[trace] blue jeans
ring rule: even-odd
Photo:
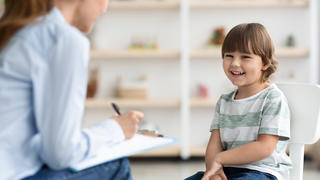
[[[226,175],[228,180],[276,180],[278,179],[274,176],[270,174],[254,170],[253,170],[242,168],[225,167],[223,168],[225,175]],[[204,172],[198,172],[195,174],[185,179],[186,180],[201,180],[204,174]]]
[[[123,158],[123,159],[116,160],[95,166],[78,172],[74,172],[68,169],[62,170],[57,171],[49,169],[47,166],[43,166],[35,175],[28,177],[22,180],[72,180],[127,180],[132,180],[131,171],[129,162],[127,158]]]

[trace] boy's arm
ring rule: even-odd
[[[275,148],[278,142],[279,138],[279,136],[263,134],[260,134],[257,141],[249,143],[245,145],[226,151],[221,152],[215,156],[215,160],[213,160],[223,165],[231,165],[248,164],[250,163],[259,161],[271,155]]]
[[[207,161],[207,155],[206,156],[206,161],[207,170],[203,177],[202,176],[202,180],[209,180],[210,177],[215,174],[221,169],[223,165],[231,165],[248,164],[250,163],[259,161],[271,155],[275,148],[279,139],[279,136],[262,134],[263,135],[259,135],[258,140],[236,148],[230,150],[219,152],[214,157],[210,156],[208,158],[214,158],[209,161]],[[209,149],[209,144],[208,147]]]
[[[211,134],[207,147],[205,157],[206,169],[209,170],[214,159],[217,154],[223,151],[223,150],[220,137],[220,131],[216,129],[211,132]]]

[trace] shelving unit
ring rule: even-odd
[[[178,1],[151,1],[146,0],[142,1],[111,1],[109,4],[109,8],[112,9],[178,9],[180,4],[179,3]]]
[[[276,54],[274,54],[278,57],[287,57],[294,58],[301,57],[305,57],[309,56],[309,51],[308,49],[290,48],[276,48]],[[203,49],[195,50],[191,52],[191,57],[194,58],[221,58],[221,49],[219,48],[206,48],[208,49]]]
[[[207,147],[191,147],[190,150],[190,156],[205,156],[206,148]]]
[[[111,108],[110,103],[111,102],[117,102],[118,105],[122,107],[129,108],[127,107],[133,108],[131,107],[144,108],[178,108],[181,104],[180,100],[178,99],[129,99],[114,98],[110,99],[87,99],[86,104],[86,108]],[[216,99],[209,99],[194,98],[190,99],[190,106],[193,107],[213,107],[216,103]]]
[[[271,10],[276,9],[278,10],[282,8],[291,10],[306,11],[313,17],[315,9],[311,7],[317,0],[297,0],[291,1],[269,0],[257,1],[259,0],[223,0],[217,1],[205,0],[154,1],[146,1],[111,1],[109,5],[110,10],[129,10],[128,14],[137,11],[142,14],[141,9],[146,10],[173,10],[179,12],[180,36],[180,49],[160,49],[155,51],[151,50],[142,51],[138,50],[91,50],[91,59],[100,60],[108,60],[123,59],[127,62],[135,61],[141,59],[147,59],[151,61],[156,59],[155,63],[159,66],[160,60],[167,59],[178,60],[179,65],[180,89],[178,97],[172,98],[157,98],[141,100],[129,99],[120,99],[116,98],[110,99],[87,99],[86,106],[87,109],[101,108],[110,108],[109,102],[113,101],[117,102],[121,107],[132,108],[140,108],[151,109],[149,108],[164,109],[169,108],[179,112],[179,121],[177,129],[181,132],[179,137],[181,143],[175,146],[171,146],[157,149],[136,155],[135,157],[148,156],[180,156],[184,159],[194,156],[203,156],[205,152],[205,147],[198,145],[193,145],[191,139],[190,130],[192,126],[191,112],[196,111],[201,113],[209,108],[211,113],[215,105],[217,100],[212,98],[206,99],[190,98],[190,87],[192,78],[190,74],[192,70],[191,63],[195,64],[200,63],[204,64],[209,61],[200,59],[221,59],[221,52],[220,48],[199,48],[191,47],[190,39],[191,33],[190,23],[192,14],[189,12],[194,10],[200,13],[199,9],[217,11],[221,12],[236,9],[238,10],[245,9],[246,12],[258,8],[260,10],[267,8]],[[276,47],[276,57],[280,59],[279,62],[283,58],[291,60],[287,63],[295,62],[299,58],[299,65],[309,63],[313,70],[314,63],[310,63],[319,57],[315,53],[314,46],[303,48],[296,48]],[[311,37],[318,33],[313,27],[305,27],[311,30]],[[318,24],[317,19],[312,17],[311,23]],[[173,61],[165,61],[171,66]],[[220,18],[226,18],[224,13]],[[119,11],[118,14],[126,12],[124,11]],[[145,61],[139,62],[140,63],[147,63]],[[152,64],[147,62],[149,66]]]
[[[138,59],[157,59],[161,58],[172,59],[176,59],[180,57],[180,53],[179,51],[171,50],[132,50],[114,51],[92,50],[91,53],[91,59],[119,59],[123,58]],[[305,57],[309,56],[309,51],[308,49],[296,48],[277,48],[276,51],[276,56],[279,57],[289,57],[293,58],[300,57]],[[206,49],[202,49],[194,50],[190,53],[191,58],[221,58],[221,49],[219,48],[208,48]]]
[[[299,8],[299,7],[303,8],[308,7],[309,3],[309,1],[308,0],[294,1],[289,1],[269,0],[238,0],[218,1],[209,1],[211,0],[201,1],[194,0],[190,2],[191,7],[194,8]]]
[[[178,9],[180,5],[179,1],[151,1],[145,0],[143,1],[113,1],[109,2],[109,9],[114,10],[119,10],[146,9]],[[0,3],[0,10],[4,8],[4,7],[3,3]]]
[[[181,153],[181,148],[177,146],[172,146],[174,147],[169,146],[171,147],[167,147],[156,149],[149,151],[137,154],[131,157],[176,157],[180,155]],[[205,154],[206,148],[204,147],[193,147],[195,148],[190,148],[190,156],[196,156],[194,157],[204,156]]]
[[[86,108],[111,108],[110,103],[111,102],[117,102],[117,104],[121,107],[131,107],[146,108],[150,108],[179,107],[180,103],[178,99],[131,99],[127,99],[116,98],[112,99],[88,99],[86,102]]]
[[[213,108],[217,102],[217,99],[209,98],[191,98],[190,101],[190,106],[194,108],[199,108],[206,107]]]
[[[201,1],[193,0],[189,3],[191,8],[225,8],[305,8],[309,6],[309,1],[307,0],[293,1],[289,1],[265,0],[261,2],[260,0],[239,0],[217,1],[211,1],[209,0],[205,1]],[[180,5],[180,1],[150,1],[144,0],[146,1],[113,1],[109,2],[109,9],[114,10],[122,10],[143,9],[179,9]],[[4,5],[0,2],[0,9],[2,9]]]
[[[154,59],[165,58],[165,59],[169,58],[176,59],[180,57],[180,55],[179,51],[171,50],[126,50],[110,51],[96,50],[92,50],[91,53],[91,59],[119,59],[123,58],[138,59]]]
[[[141,153],[137,154],[131,157],[133,157],[165,157],[177,157],[179,156],[181,152],[181,148],[178,146],[168,146],[170,147],[165,147],[148,151]]]

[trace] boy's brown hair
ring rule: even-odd
[[[274,56],[274,46],[271,38],[269,34],[264,26],[258,23],[243,23],[245,24],[240,24],[231,29],[227,35],[222,46],[222,58],[226,52],[230,52],[239,51],[243,53],[250,53],[249,48],[250,44],[253,53],[260,56],[264,65],[268,65],[268,68],[262,72],[262,81],[265,82],[269,80],[270,75],[274,73],[277,69],[278,63]]]

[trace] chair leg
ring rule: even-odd
[[[290,171],[290,180],[301,180],[303,179],[303,175],[304,157],[304,144],[290,144],[290,157],[292,161],[293,165],[293,167]]]

